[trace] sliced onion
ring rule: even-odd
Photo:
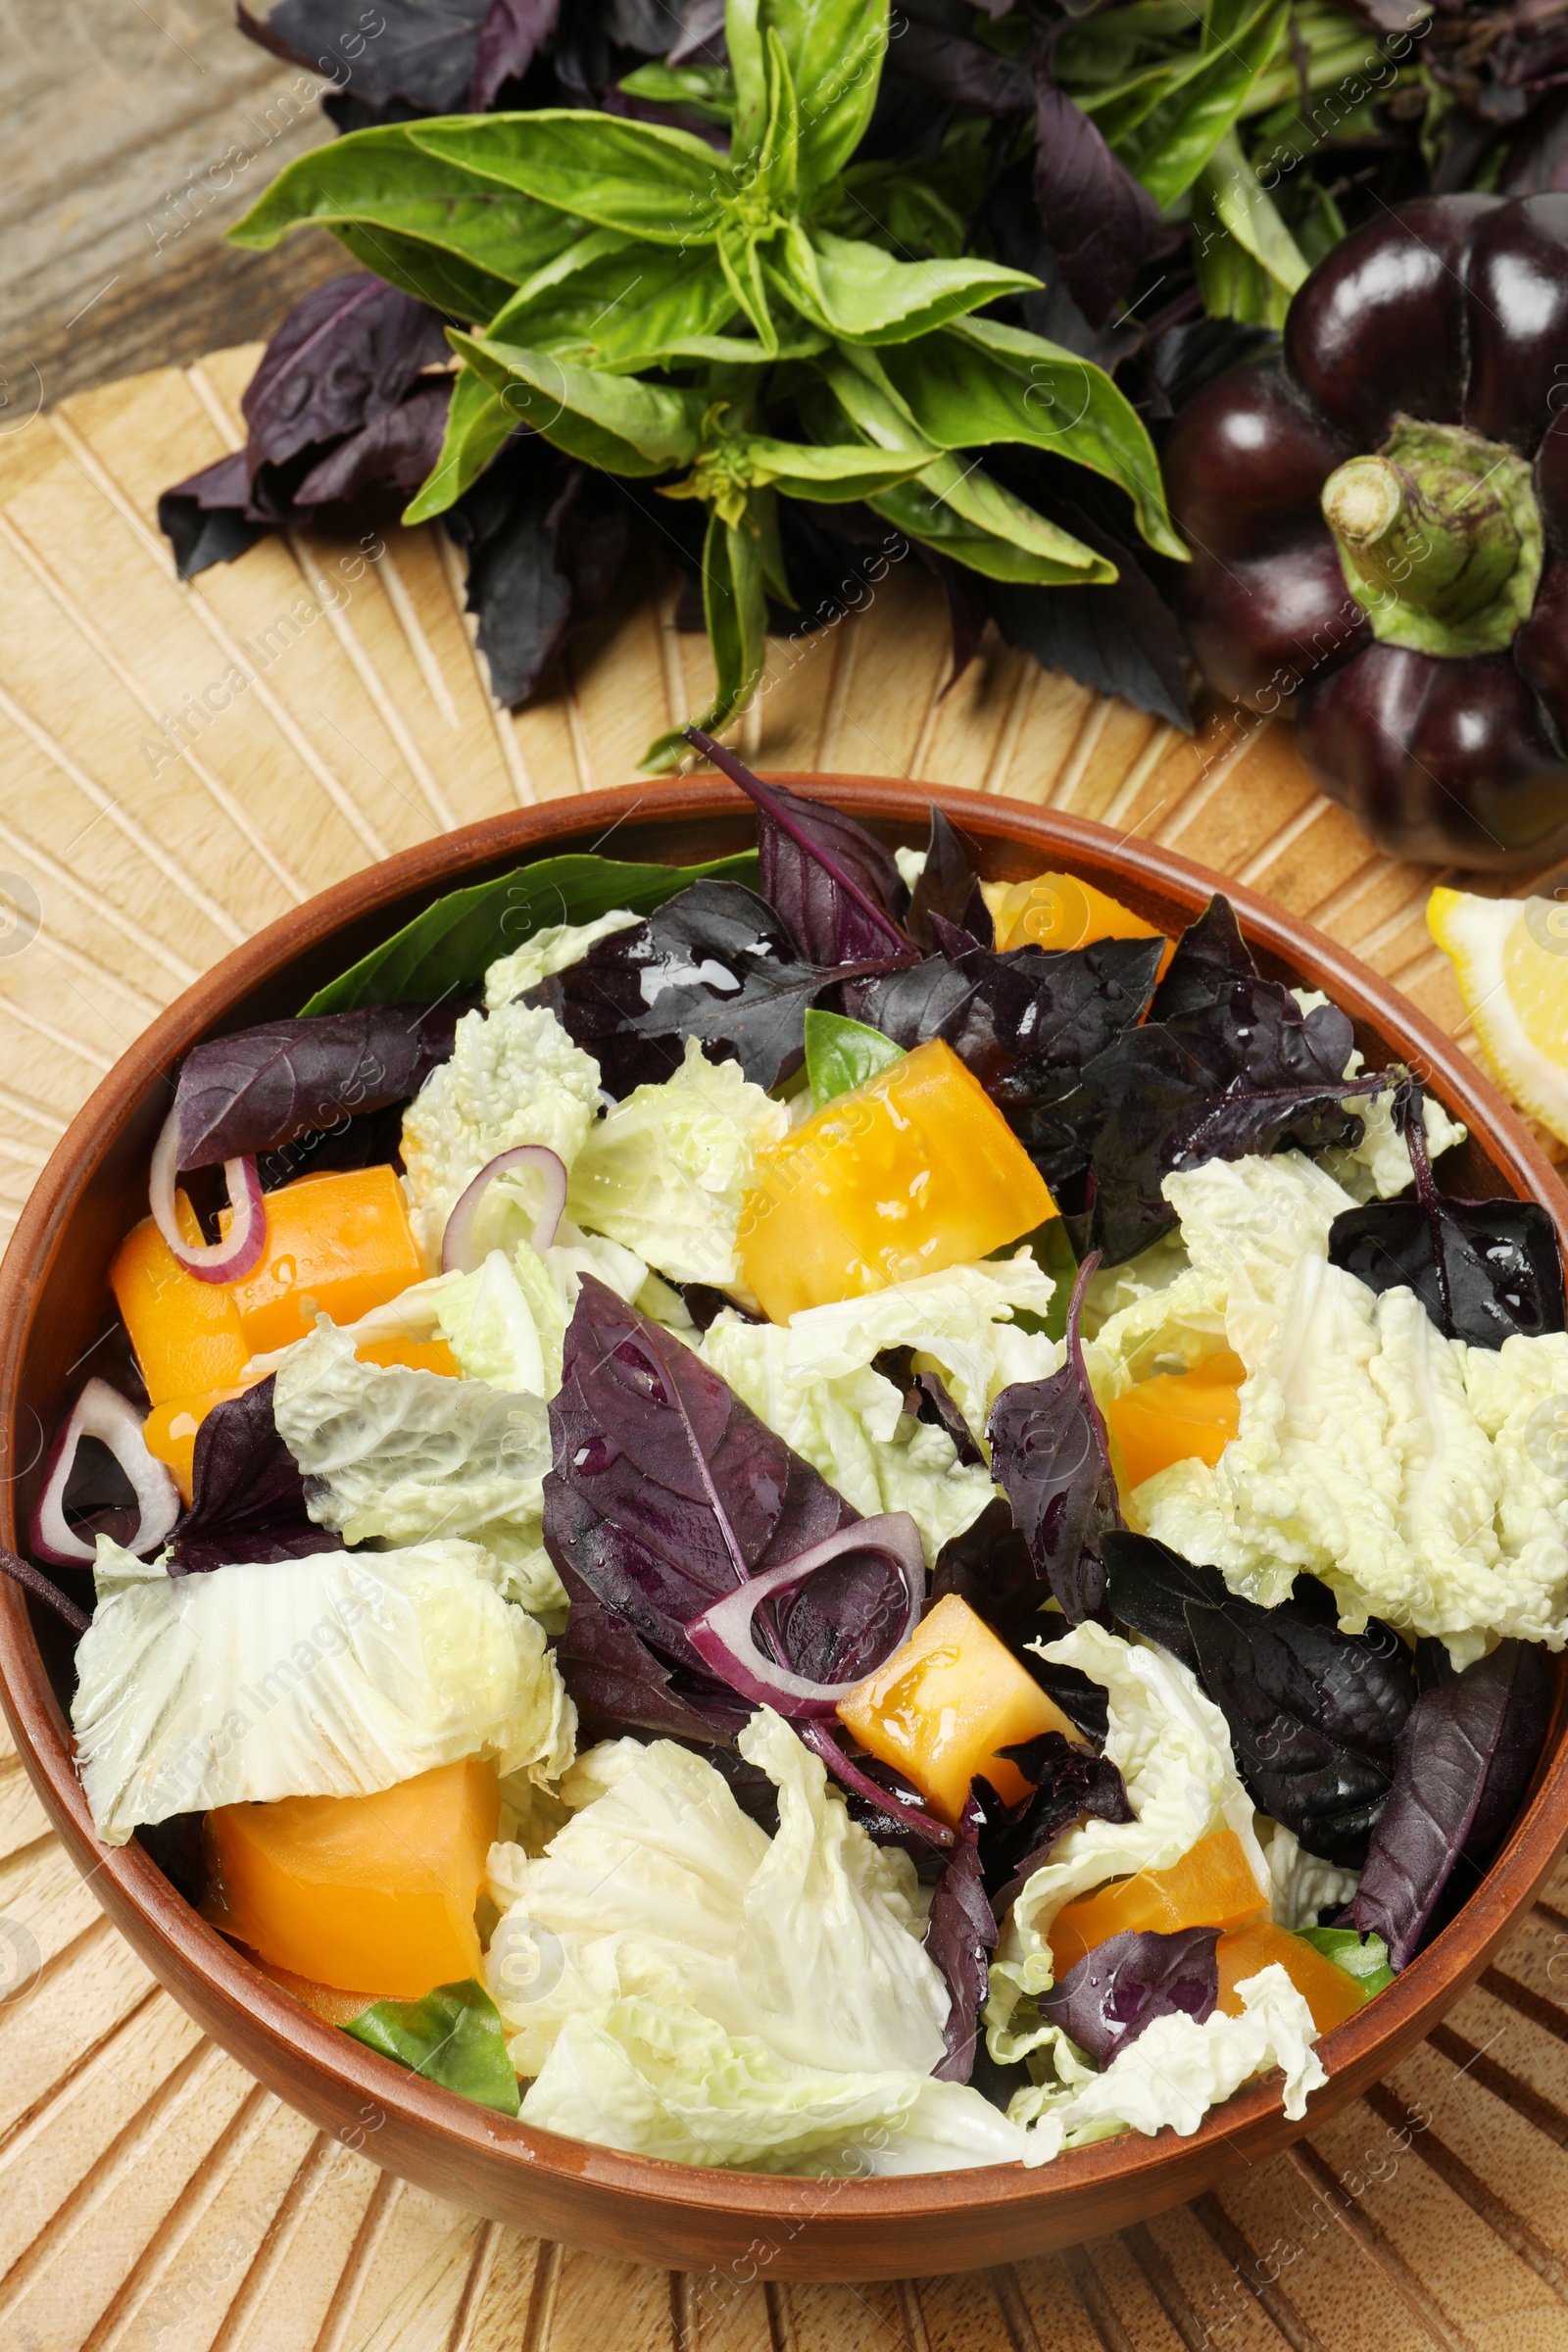
[[[843,1785],[898,1824],[937,1845],[946,1846],[956,1842],[954,1829],[923,1810],[906,1804],[860,1769],[845,1755],[824,1720],[814,1719],[795,1725],[803,1743],[816,1753]]]
[[[228,1235],[218,1244],[190,1244],[180,1232],[175,1209],[175,1186],[178,1173],[179,1116],[177,1102],[166,1121],[151,1158],[149,1191],[151,1214],[160,1233],[178,1262],[199,1279],[213,1283],[239,1280],[257,1264],[267,1243],[265,1200],[255,1157],[233,1157],[224,1163],[224,1175],[233,1215]]]
[[[767,1657],[756,1642],[755,1614],[773,1594],[802,1581],[850,1552],[871,1551],[891,1561],[898,1570],[906,1599],[906,1619],[887,1654],[904,1645],[915,1628],[924,1592],[925,1566],[919,1531],[909,1514],[899,1512],[862,1520],[842,1529],[789,1562],[752,1578],[711,1605],[686,1627],[687,1638],[708,1665],[745,1698],[790,1717],[825,1716],[864,1679],[864,1673],[831,1686],[803,1677]]]
[[[55,1441],[42,1493],[33,1516],[30,1537],[32,1550],[57,1565],[91,1564],[96,1550],[74,1532],[64,1514],[64,1495],[81,1439],[91,1437],[104,1443],[133,1487],[139,1525],[129,1550],[145,1556],[164,1543],[180,1515],[181,1498],[172,1471],[149,1451],[143,1435],[141,1415],[129,1401],[99,1377],[87,1382]]]
[[[442,1236],[441,1272],[474,1272],[484,1253],[475,1251],[474,1229],[482,1197],[495,1176],[526,1165],[539,1171],[544,1178],[544,1200],[530,1237],[533,1250],[542,1252],[553,1245],[566,1203],[567,1169],[558,1153],[543,1145],[522,1145],[511,1148],[492,1158],[468,1184],[450,1212]]]

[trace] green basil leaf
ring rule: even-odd
[[[805,1015],[805,1043],[806,1064],[814,1108],[818,1108],[905,1057],[905,1051],[873,1027],[813,1007]]]
[[[1032,585],[1106,585],[1118,577],[1114,564],[1040,515],[977,467],[966,470],[956,458],[946,457],[924,470],[919,476],[868,500],[874,511],[901,530],[987,577]]]
[[[1294,293],[1309,273],[1307,262],[1247,160],[1234,133],[1228,133],[1200,173],[1193,191],[1192,231],[1196,273],[1209,314],[1281,329]]]
[[[731,144],[732,169],[751,173],[764,135],[768,111],[768,97],[764,36],[758,0],[727,0],[725,11],[726,45],[736,96]]]
[[[1033,510],[979,468],[936,453],[917,475],[870,499],[873,510],[899,528],[987,576],[1028,584],[1107,584],[1117,577],[1114,565]],[[823,379],[842,415],[878,446],[901,450],[931,448],[880,361],[867,351],[845,348],[820,365]],[[825,421],[820,405],[808,402],[806,414],[813,432]]]
[[[517,427],[517,417],[506,407],[499,393],[470,368],[463,368],[455,379],[442,447],[433,470],[403,514],[404,524],[413,525],[446,512],[486,468]]]
[[[622,93],[656,103],[682,108],[699,118],[717,124],[730,124],[736,111],[735,79],[728,70],[717,66],[688,65],[672,68],[655,61],[622,77],[618,85]]]
[[[829,446],[792,443],[763,436],[746,436],[740,445],[755,483],[779,485],[793,498],[820,503],[848,503],[864,498],[920,470],[927,462],[924,452],[874,452],[863,444]]]
[[[1257,77],[1277,45],[1286,18],[1278,0],[1255,0],[1244,19],[1228,0],[1210,0],[1210,15],[1205,19],[1203,47],[1191,71],[1133,127],[1113,137],[1102,119],[1100,123],[1120,158],[1163,207],[1187,191],[1235,123]]]
[[[716,244],[717,257],[735,306],[743,313],[755,330],[765,352],[776,356],[778,339],[760,263],[758,236],[738,220],[726,220]]]
[[[412,297],[453,317],[482,324],[512,292],[512,284],[436,248],[382,228],[340,222],[333,224],[330,233],[361,266]]]
[[[634,378],[604,373],[542,353],[508,344],[496,344],[450,330],[452,345],[499,395],[519,425],[529,425],[561,448],[606,470],[633,476],[654,474],[691,462],[697,454],[704,403],[701,395],[644,384]]]
[[[477,2104],[508,2115],[516,2115],[520,2104],[516,2074],[508,2054],[505,2034],[499,2012],[480,1984],[471,1980],[437,1987],[419,2001],[381,2000],[340,2030],[372,2050]]]
[[[1065,1337],[1068,1309],[1079,1267],[1064,1218],[1056,1214],[1029,1233],[990,1254],[991,1260],[1004,1260],[1015,1255],[1019,1246],[1026,1246],[1040,1268],[1054,1279],[1054,1291],[1046,1313],[1037,1316],[1028,1310],[1014,1309],[1014,1322],[1026,1331],[1059,1341]]]
[[[715,692],[709,710],[693,723],[711,736],[717,734],[749,702],[765,665],[766,592],[759,534],[727,524],[710,509],[704,551],[705,614],[715,664]],[[640,765],[654,772],[667,772],[692,751],[683,728],[657,737]]]
[[[800,122],[788,58],[776,28],[768,27],[765,37],[765,58],[768,110],[766,125],[747,207],[788,208],[793,204],[798,182]]]
[[[615,231],[598,231],[609,244],[567,270],[564,257],[521,288],[490,321],[486,338],[495,343],[514,343],[615,373],[667,357],[672,346],[694,337],[716,337],[735,315],[736,303],[714,252],[709,248],[683,254],[678,249],[628,240]]]
[[[263,251],[276,245],[290,228],[305,223],[390,233],[392,253],[402,254],[401,239],[454,256],[509,288],[521,283],[557,253],[570,246],[582,233],[581,222],[425,153],[402,124],[354,131],[288,164],[248,214],[226,233],[231,243]],[[460,315],[488,318],[506,292],[485,309]]]
[[[764,0],[760,22],[777,35],[787,57],[800,122],[798,176],[803,192],[820,187],[840,172],[863,137],[875,106],[889,35],[889,0]]]
[[[538,929],[557,924],[585,924],[618,907],[645,915],[699,878],[730,879],[756,887],[759,868],[754,850],[690,867],[621,861],[591,855],[567,854],[539,860],[495,878],[443,895],[334,980],[318,990],[301,1008],[302,1016],[343,1011],[383,1004],[430,1004],[481,983],[488,965],[523,945]]]
[[[586,220],[659,243],[679,246],[713,242],[721,223],[723,200],[734,188],[729,170],[701,137],[681,130],[628,121],[584,110],[540,110],[528,113],[416,122],[406,127],[413,142],[427,154]]]
[[[781,338],[773,350],[751,337],[732,334],[716,336],[692,336],[670,343],[663,356],[666,362],[682,360],[727,366],[758,366],[785,361],[813,359],[829,346],[827,336],[803,328],[799,334]]]
[[[845,234],[851,231],[891,253],[907,257],[924,249],[935,255],[954,259],[963,254],[966,237],[966,217],[939,189],[922,178],[911,177],[906,164],[875,163],[853,166],[842,177],[846,200],[837,210],[830,224]]]
[[[782,294],[813,323],[845,342],[874,345],[906,342],[1004,294],[1036,289],[1040,282],[1026,273],[974,258],[900,262],[869,241],[838,237],[819,227],[809,234],[797,222],[785,230],[781,262],[769,261],[769,275]]]
[[[1163,555],[1185,562],[1189,554],[1169,520],[1158,462],[1143,420],[1104,371],[1042,338],[987,318],[966,318],[918,343],[887,350],[881,363],[925,435],[941,448],[956,450],[1015,441],[1046,449],[1101,473],[1129,493],[1145,538]]]
[[[1390,1963],[1385,1939],[1376,1934],[1368,1934],[1364,1939],[1356,1930],[1314,1927],[1297,1932],[1300,1938],[1360,1984],[1367,1998],[1396,1981]]]

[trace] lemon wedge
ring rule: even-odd
[[[1492,899],[1440,887],[1431,894],[1427,913],[1431,935],[1452,961],[1463,1001],[1489,1062],[1522,1108],[1568,1144],[1568,903],[1552,899]]]

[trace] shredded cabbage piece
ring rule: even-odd
[[[488,965],[484,981],[486,1010],[491,1012],[538,985],[544,979],[580,960],[597,941],[640,922],[645,918],[628,909],[613,909],[585,924],[560,924],[537,929],[521,947]]]
[[[519,1144],[539,1144],[554,1150],[568,1168],[587,1137],[601,1093],[598,1064],[575,1046],[551,1011],[507,1002],[488,1014],[472,1011],[458,1020],[452,1056],[433,1071],[405,1114],[401,1142],[411,1221],[426,1264],[438,1265],[446,1220],[467,1184],[500,1152]]]
[[[640,1086],[612,1108],[591,1133],[572,1165],[567,1206],[576,1222],[627,1247],[671,1280],[731,1287],[740,1275],[735,1234],[758,1150],[780,1141],[790,1125],[787,1109],[746,1078],[738,1060],[709,1061],[696,1039],[687,1039],[682,1066],[662,1084]]]
[[[447,1762],[477,1754],[493,1757],[500,1771],[557,1780],[574,1755],[575,1715],[538,1621],[503,1597],[499,1565],[476,1544],[447,1540],[380,1553],[324,1552],[290,1561],[229,1565],[205,1574],[145,1580],[102,1600],[76,1650],[77,1687],[71,1709],[84,1790],[103,1842],[122,1845],[137,1826],[242,1801],[373,1793]]]
[[[567,2020],[620,1996],[688,2003],[726,2032],[757,2034],[782,2060],[847,2073],[906,2069],[924,2076],[942,2059],[949,1992],[919,1940],[924,1926],[912,1867],[899,1849],[879,1847],[849,1815],[818,1761],[776,1714],[760,1709],[740,1738],[741,1753],[767,1773],[779,1790],[780,1828],[772,1840],[743,1812],[714,1767],[672,1742],[617,1742],[592,1751],[560,1792],[574,1814],[537,1861],[497,1846],[488,1866],[492,1895],[505,1908],[486,1958],[486,1984],[501,2012],[519,2074],[538,2074]]]
[[[1046,1659],[1078,1667],[1108,1691],[1108,1724],[1104,1753],[1121,1771],[1135,1818],[1127,1824],[1088,1819],[1065,1835],[1019,1891],[999,1942],[986,2013],[990,2053],[1000,2063],[1009,2063],[1051,2040],[1057,2030],[1039,2024],[1032,1999],[1054,1982],[1048,1930],[1064,1904],[1110,1879],[1171,1867],[1212,1831],[1234,1830],[1258,1881],[1260,1906],[1272,1892],[1268,1869],[1256,1836],[1252,1804],[1237,1774],[1225,1720],[1184,1664],[1153,1646],[1127,1642],[1090,1621],[1054,1642],[1031,1644]]]
[[[900,1388],[871,1367],[882,1349],[912,1347],[915,1366],[939,1372],[981,1448],[987,1414],[1003,1387],[1046,1377],[1060,1365],[1061,1344],[1018,1327],[1014,1311],[1044,1315],[1054,1286],[1026,1250],[1014,1258],[948,1269],[858,1298],[801,1311],[787,1325],[750,1324],[727,1310],[716,1317],[700,1345],[705,1358],[773,1431],[865,1515],[904,1510],[916,1519],[929,1558],[979,1515],[996,1492],[985,1463],[962,1465],[946,1430],[905,1414]]]
[[[1099,2074],[1084,2066],[1059,2029],[1050,2028],[1037,2064],[1048,2059],[1055,2076],[1016,2092],[1008,2107],[1008,2121],[1027,2128],[1026,2166],[1050,2162],[1062,2152],[1133,2129],[1151,2136],[1167,2127],[1183,2137],[1197,2132],[1206,2111],[1228,2098],[1250,2077],[1277,2066],[1284,2072],[1284,2110],[1292,2121],[1304,2116],[1308,2094],[1328,2080],[1312,2045],[1317,2037],[1308,2005],[1281,1965],[1275,1962],[1237,1985],[1245,2013],[1236,2017],[1217,2010],[1201,2025],[1182,2013],[1158,2016]]]

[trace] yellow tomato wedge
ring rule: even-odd
[[[1269,1923],[1260,1922],[1221,1936],[1215,1950],[1219,1975],[1218,2009],[1230,2015],[1241,2015],[1244,2007],[1236,1986],[1270,1964],[1279,1963],[1306,2000],[1319,2033],[1326,2033],[1363,2007],[1366,1994],[1358,1982],[1298,1936]]]
[[[1131,1929],[1168,1933],[1202,1925],[1228,1930],[1254,1921],[1267,1911],[1267,1900],[1236,1832],[1226,1829],[1208,1834],[1172,1867],[1116,1881],[1062,1907],[1047,1930],[1057,1982],[1087,1953],[1115,1935]]]
[[[269,1961],[312,1982],[352,1991],[374,1983],[390,1997],[418,1998],[435,1985],[476,1976],[480,1957],[474,1913],[499,1817],[499,1788],[492,1765],[469,1759],[441,1766],[376,1794],[352,1797],[298,1797],[222,1807],[208,1816],[218,1866],[217,1880],[203,1907],[211,1922]]]
[[[1195,1457],[1212,1465],[1239,1430],[1239,1388],[1247,1373],[1239,1358],[1227,1354],[1185,1374],[1156,1374],[1106,1402],[1103,1410],[1120,1487],[1126,1494],[1175,1461]]]
[[[1076,949],[1100,939],[1133,939],[1164,936],[1158,926],[1150,923],[1114,899],[1066,872],[1047,872],[1013,885],[992,906],[998,950],[1034,946],[1054,951]],[[1174,952],[1174,942],[1168,941],[1158,968],[1162,975]]]
[[[972,1262],[1035,1229],[1056,1213],[1047,1187],[999,1110],[945,1041],[931,1041],[825,1105],[774,1148],[758,1153],[755,1184],[744,1204],[737,1235],[745,1276],[771,1321],[782,1323],[804,1308],[863,1294],[952,1265]]]
[[[1027,1795],[1031,1784],[1000,1750],[1053,1730],[1081,1744],[1080,1734],[1008,1649],[959,1596],[951,1593],[937,1602],[908,1642],[838,1703],[837,1714],[863,1749],[903,1773],[943,1820],[957,1824],[974,1777],[984,1776],[1006,1803]]]
[[[388,1164],[302,1179],[266,1197],[267,1236],[261,1259],[249,1274],[225,1288],[232,1296],[250,1352],[261,1355],[283,1348],[313,1331],[318,1313],[325,1313],[333,1323],[348,1324],[397,1296],[423,1275],[398,1177]]]

